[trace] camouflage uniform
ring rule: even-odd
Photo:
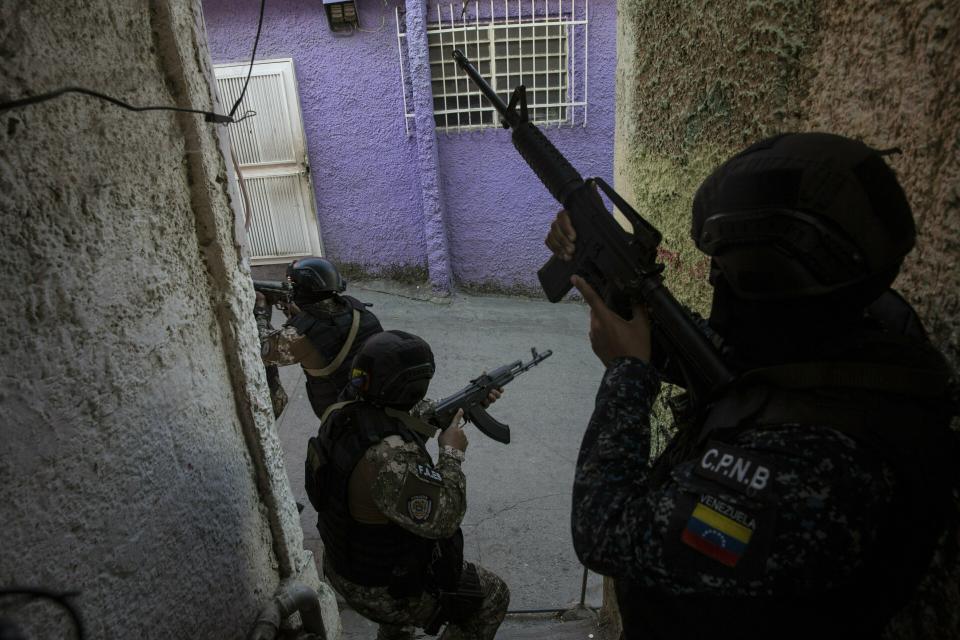
[[[293,327],[287,324],[279,329],[274,329],[269,326],[269,317],[270,308],[266,307],[267,326],[261,329],[260,315],[258,317],[258,327],[260,331],[261,353],[265,365],[275,365],[282,366],[300,364],[305,368],[312,369],[321,369],[328,364],[322,356],[314,347],[306,336],[302,335]],[[343,303],[333,298],[314,303],[319,308],[332,313],[339,311],[344,307]]]
[[[888,522],[894,505],[896,484],[892,469],[849,437],[830,428],[796,425],[741,431],[727,445],[707,444],[707,452],[673,466],[662,482],[652,482],[650,458],[650,411],[661,385],[655,368],[635,358],[618,358],[609,365],[597,395],[596,406],[583,440],[574,481],[572,526],[575,549],[586,567],[667,597],[690,596],[715,599],[762,598],[788,593],[814,599],[826,591],[839,591],[857,584],[857,574],[880,537],[878,523]]]
[[[447,538],[457,531],[466,510],[466,482],[461,467],[464,453],[448,446],[442,447],[437,467],[416,443],[406,442],[398,436],[390,436],[368,449],[350,478],[350,511],[355,520],[376,524],[389,520],[418,536],[430,539]],[[379,623],[378,639],[413,639],[414,627],[424,627],[437,608],[438,601],[434,594],[425,591],[417,596],[397,599],[389,595],[387,587],[366,587],[355,584],[339,576],[325,557],[324,570],[329,581],[358,613]],[[509,600],[509,591],[505,583],[493,573],[477,566],[484,602],[466,622],[448,625],[443,635],[446,639],[492,639],[505,614]],[[425,496],[429,499],[427,513],[413,511],[410,498]]]
[[[271,402],[275,418],[279,418],[288,403],[289,399],[280,381],[278,368],[276,364],[269,364],[265,362],[265,371],[271,398]],[[271,307],[255,307],[254,313],[258,330],[258,334],[262,343],[268,335],[275,331],[271,323]]]

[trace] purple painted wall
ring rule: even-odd
[[[317,203],[320,230],[328,255],[335,261],[359,263],[372,271],[427,264],[423,191],[416,137],[405,135],[394,13],[398,0],[379,2],[358,0],[362,28],[369,31],[341,37],[330,32],[320,0],[271,0],[267,3],[258,59],[289,57],[294,59]],[[466,133],[437,133],[439,177],[437,194],[426,194],[427,198],[440,196],[452,274],[458,282],[511,287],[537,288],[536,271],[549,254],[541,241],[558,207],[511,145],[508,132],[500,128]],[[615,0],[592,0],[589,18],[589,102],[587,127],[545,128],[546,134],[585,176],[598,175],[612,182],[616,13]],[[214,63],[239,62],[249,59],[259,6],[258,0],[204,0],[204,12]]]

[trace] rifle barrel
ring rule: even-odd
[[[487,99],[491,102],[492,105],[509,123],[508,106],[485,80],[467,58],[463,52],[458,49],[454,49],[452,53],[453,58],[460,67],[474,82]]]

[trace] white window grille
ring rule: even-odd
[[[528,2],[506,0],[503,5],[491,0],[488,6],[484,2],[437,6],[438,20],[428,28],[429,54],[436,126],[440,130],[451,132],[498,126],[500,118],[472,82],[457,66],[450,54],[455,47],[461,49],[504,101],[508,102],[515,87],[523,83],[526,87],[529,116],[533,122],[542,125],[587,125],[588,0],[532,0]],[[396,14],[401,73],[404,89],[405,124],[410,135],[409,122],[414,115],[411,108],[409,82],[405,75],[405,38],[403,17],[398,10]]]

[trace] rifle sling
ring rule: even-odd
[[[409,414],[409,413],[390,408],[383,409],[387,415],[403,422],[407,428],[428,438],[433,437],[436,433],[438,429],[424,421]]]
[[[303,368],[307,373],[315,377],[325,377],[330,375],[338,369],[346,358],[349,353],[358,334],[360,323],[360,313],[357,309],[353,309],[352,314],[352,324],[346,340],[340,351],[332,362],[322,369],[317,369]]]
[[[400,420],[407,428],[428,438],[432,437],[437,433],[437,428],[405,412],[390,408],[384,408],[384,412],[390,417]],[[330,414],[334,412],[358,401],[354,400],[344,401],[335,403],[327,407],[322,416],[321,420],[321,424],[325,423]]]
[[[331,413],[342,408],[358,401],[359,400],[354,399],[354,400],[343,401],[332,404],[327,407],[323,413],[321,419],[321,424],[325,423],[327,419]]]
[[[755,382],[772,384],[784,388],[798,389],[821,388],[851,388],[920,397],[941,397],[947,392],[948,379],[942,373],[934,370],[882,364],[809,362],[757,369],[745,373],[738,381],[737,385],[748,385]]]

